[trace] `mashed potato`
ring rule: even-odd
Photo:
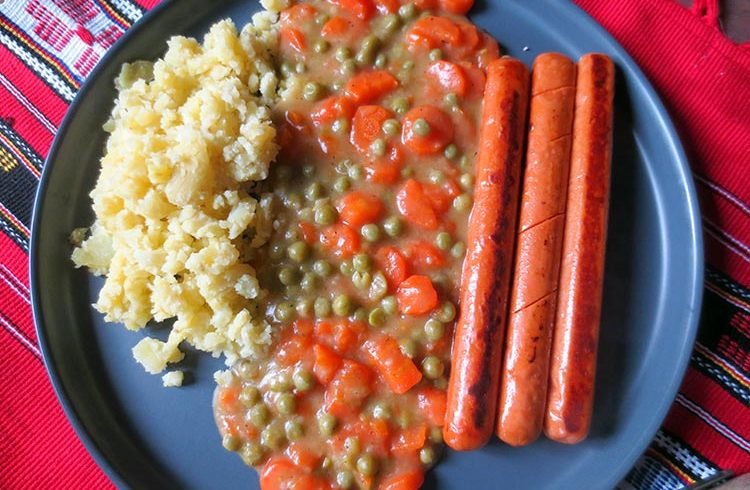
[[[166,342],[146,337],[133,348],[133,354],[149,373],[157,373],[183,358],[178,345],[184,341],[215,356],[224,355],[229,365],[239,358],[257,358],[271,341],[270,327],[258,306],[264,295],[253,268],[243,260],[264,244],[271,231],[270,195],[251,196],[248,190],[254,182],[265,179],[278,149],[268,107],[276,96],[277,78],[271,61],[276,49],[275,12],[260,12],[240,34],[229,20],[213,25],[202,44],[192,38],[173,37],[163,58],[154,63],[140,62],[125,65],[117,82],[119,94],[106,130],[110,133],[96,186],[91,194],[96,219],[86,239],[81,230],[75,230],[71,236],[78,245],[72,256],[75,265],[107,277],[94,307],[109,321],[122,323],[131,330],[142,329],[149,321],[175,319]],[[182,373],[174,372],[164,376],[165,385],[175,386],[182,382]],[[277,11],[285,6],[283,1],[263,1],[267,9]]]

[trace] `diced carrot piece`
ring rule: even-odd
[[[324,481],[296,465],[286,457],[282,456],[275,456],[267,461],[260,474],[260,484],[261,490],[323,490],[329,488]]]
[[[355,107],[351,101],[346,98],[333,95],[327,98],[317,104],[311,115],[311,119],[316,127],[326,124],[330,124],[339,118],[350,119],[354,113]]]
[[[399,249],[393,246],[384,246],[379,249],[375,256],[375,260],[378,267],[385,275],[391,289],[397,288],[399,284],[408,277],[408,264],[404,256]]]
[[[401,170],[403,162],[403,153],[399,144],[394,145],[390,145],[386,156],[377,158],[374,160],[365,164],[365,175],[368,182],[383,184],[393,184],[399,180]]]
[[[459,22],[458,25],[461,35],[461,43],[467,50],[473,51],[480,47],[480,34],[477,28],[474,24],[467,22]],[[445,1],[466,1],[464,0],[442,0]]]
[[[434,209],[437,214],[442,214],[449,210],[454,198],[460,194],[460,188],[453,179],[448,179],[442,184],[422,183],[422,188],[425,195],[431,203]]]
[[[220,409],[228,412],[236,409],[240,392],[240,388],[237,386],[227,386],[220,388],[217,397],[217,403]]]
[[[297,467],[309,472],[312,472],[321,458],[321,455],[300,442],[291,442],[285,452],[285,453]]]
[[[318,141],[319,147],[323,155],[335,159],[338,148],[339,148],[338,141],[336,138],[329,134],[323,134],[318,136]]]
[[[312,342],[309,337],[291,334],[281,341],[276,351],[275,357],[278,363],[283,366],[291,366],[305,359],[309,355]]]
[[[365,105],[357,108],[356,112],[353,119],[352,128],[350,135],[350,141],[360,152],[367,154],[371,154],[370,145],[377,139],[382,136],[382,123],[391,117],[391,112],[379,105]]]
[[[298,23],[312,19],[316,12],[315,8],[309,4],[305,3],[298,3],[283,10],[280,15],[280,23]]]
[[[406,250],[412,266],[418,270],[426,270],[438,268],[444,266],[446,262],[443,252],[431,243],[424,240],[420,240],[411,243],[407,246]]]
[[[279,30],[279,34],[283,42],[287,44],[291,47],[296,51],[302,53],[305,49],[306,45],[305,38],[303,33],[297,29],[292,27],[283,27]]]
[[[344,94],[356,104],[366,104],[371,103],[389,93],[397,88],[399,84],[397,79],[389,72],[385,70],[372,70],[360,72],[353,76],[347,83],[344,89]]]
[[[399,191],[396,197],[397,207],[399,211],[409,223],[413,224],[421,228],[429,230],[435,230],[438,226],[438,220],[434,209],[431,202],[424,193],[422,185],[414,179],[409,179]]]
[[[366,341],[363,346],[365,352],[370,362],[374,366],[393,392],[400,394],[405,393],[419,382],[422,378],[422,374],[411,359],[402,352],[397,341],[388,335]]]
[[[313,370],[314,375],[321,385],[326,385],[331,382],[343,361],[341,357],[324,345],[319,344],[315,344],[313,348],[315,359]]]
[[[401,137],[403,144],[415,153],[421,155],[438,153],[453,140],[454,134],[453,124],[449,115],[437,107],[425,105],[416,107],[407,112],[403,120]],[[429,126],[429,132],[425,135],[419,135],[413,130],[414,123],[419,120],[425,121]]]
[[[376,9],[383,15],[386,15],[390,13],[396,13],[400,5],[398,0],[375,0]]]
[[[342,197],[337,207],[341,221],[349,226],[358,227],[370,223],[376,222],[382,215],[384,209],[382,201],[377,196],[361,191],[352,191]]]
[[[433,310],[438,305],[438,295],[429,277],[422,275],[412,275],[402,282],[399,286],[397,292],[397,300],[400,312],[410,315],[420,315],[425,314]]]
[[[365,21],[371,18],[375,12],[375,7],[371,0],[330,0],[332,4],[336,5],[344,11],[361,20]]]
[[[369,368],[355,361],[345,359],[342,366],[328,385],[324,395],[324,407],[327,412],[340,417],[357,413],[364,400],[368,397],[371,392],[373,380],[373,373]]]
[[[426,416],[428,421],[433,425],[442,426],[444,423],[447,396],[445,391],[431,387],[425,387],[420,390],[417,395],[418,405],[420,409]]]
[[[347,320],[332,321],[324,320],[316,322],[315,331],[316,338],[323,341],[341,355],[345,355],[350,352],[353,348],[359,344],[359,335],[364,332],[364,327],[358,322],[351,322]]]
[[[324,24],[321,30],[321,34],[323,37],[328,39],[340,37],[344,35],[348,32],[351,25],[349,21],[339,16],[333,16]]]
[[[358,234],[348,226],[342,223],[337,223],[326,228],[321,232],[320,237],[321,246],[335,255],[339,257],[349,257],[359,251],[360,245],[360,238]]]
[[[398,436],[392,442],[391,447],[391,451],[394,455],[405,454],[409,454],[418,451],[424,446],[427,435],[427,427],[423,424],[420,424],[401,430]]]
[[[484,86],[486,77],[483,70],[470,62],[460,62],[459,64],[463,70],[467,81],[467,89],[465,95],[467,99],[482,97],[484,90]]]
[[[311,244],[317,242],[318,238],[317,230],[314,225],[308,222],[300,221],[298,225],[302,238],[306,243]]]
[[[466,94],[467,88],[467,79],[461,67],[455,63],[443,60],[439,60],[432,63],[428,68],[426,73],[429,80],[442,90],[445,93],[452,92],[462,97]]]
[[[299,318],[292,323],[292,330],[294,334],[301,337],[305,337],[309,336],[313,333],[314,329],[314,325],[312,321],[308,319],[303,318]]]
[[[415,0],[414,5],[421,11],[429,10],[433,10],[437,8],[438,4],[437,0]]]
[[[444,17],[432,16],[428,16],[417,20],[407,34],[407,43],[413,47],[422,47],[430,49],[437,48],[442,48],[453,45],[459,42],[461,34],[459,27],[451,20]]]
[[[453,14],[460,15],[464,15],[470,10],[473,5],[473,0],[440,0],[439,2],[441,9]]]
[[[397,474],[384,479],[379,485],[378,490],[418,490],[424,482],[424,475],[423,471],[419,469],[413,470]]]

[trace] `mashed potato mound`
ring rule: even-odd
[[[142,329],[149,321],[175,318],[167,342],[146,337],[133,348],[134,357],[152,374],[183,358],[178,345],[184,341],[215,356],[224,355],[229,365],[239,358],[257,358],[271,341],[270,327],[257,306],[265,294],[258,283],[255,270],[243,260],[264,243],[271,231],[270,195],[250,196],[252,184],[265,178],[278,149],[268,106],[274,99],[278,84],[271,58],[276,51],[275,12],[261,12],[239,33],[229,20],[213,25],[202,44],[192,38],[173,37],[163,58],[155,62],[137,62],[125,65],[117,82],[119,94],[106,129],[110,133],[96,186],[91,195],[96,218],[87,239],[79,229],[70,236],[78,245],[72,256],[75,265],[107,277],[95,307],[109,321],[122,323],[131,330]],[[177,386],[180,374],[169,374],[163,382]],[[266,7],[275,10],[285,7],[284,2],[265,1]]]

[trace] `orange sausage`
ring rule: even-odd
[[[489,64],[484,94],[473,206],[468,226],[468,251],[464,261],[460,295],[460,313],[454,336],[451,373],[448,391],[444,439],[449,446],[457,450],[470,450],[483,446],[492,434],[496,412],[501,355],[506,318],[517,214],[520,165],[522,155],[528,99],[529,72],[520,61],[505,56]]]
[[[567,209],[558,298],[558,308],[552,348],[549,388],[544,426],[545,434],[551,439],[565,443],[577,443],[586,437],[591,423],[604,268],[611,159],[614,82],[614,65],[607,56],[599,54],[587,54],[579,60],[576,90],[576,101]]]
[[[513,284],[503,366],[501,373],[499,406],[496,433],[501,440],[515,446],[525,445],[535,440],[541,432],[545,412],[550,350],[558,285],[560,256],[563,238],[575,96],[576,67],[572,61],[561,54],[547,53],[535,59],[532,75],[528,143],[520,209]]]

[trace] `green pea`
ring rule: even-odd
[[[459,183],[462,188],[467,191],[473,189],[474,179],[472,175],[468,173],[463,173],[459,178]]]
[[[305,221],[312,221],[314,217],[314,213],[312,209],[310,207],[306,207],[300,210],[298,215],[300,220]]]
[[[400,131],[400,123],[395,119],[389,119],[383,122],[382,129],[383,133],[389,136],[393,136],[397,135]]]
[[[365,272],[369,271],[372,265],[372,261],[369,255],[362,253],[356,254],[353,258],[352,263],[355,270],[361,272]]]
[[[338,214],[336,210],[333,206],[329,205],[324,205],[319,207],[315,210],[314,217],[314,221],[318,224],[324,225],[328,225],[333,224],[337,220]]]
[[[422,118],[418,118],[413,124],[412,129],[414,133],[418,136],[424,137],[429,135],[431,131],[431,128],[429,124],[426,120]]]
[[[448,380],[444,377],[442,377],[434,381],[434,386],[439,389],[444,390],[446,390],[448,385]]]
[[[433,447],[429,446],[424,446],[419,452],[419,458],[421,463],[427,466],[434,464],[436,457],[435,451]]]
[[[318,425],[320,433],[325,436],[331,436],[334,432],[338,423],[338,421],[336,417],[332,415],[325,412],[320,412],[317,417],[318,421]]]
[[[435,356],[430,355],[424,358],[422,362],[422,371],[425,376],[429,379],[436,379],[440,377],[443,373],[445,368],[443,363],[440,359]]]
[[[340,263],[340,264],[339,268],[340,272],[346,276],[351,276],[354,271],[353,265],[351,260],[345,260]]]
[[[386,234],[392,237],[397,237],[402,233],[403,229],[403,225],[400,219],[396,216],[392,216],[383,221],[383,227]]]
[[[457,157],[458,153],[458,149],[456,145],[452,143],[448,145],[447,145],[444,150],[444,156],[448,159],[453,159]]]
[[[287,78],[293,73],[294,69],[289,62],[285,62],[280,65],[280,69],[281,73],[284,78]]]
[[[399,347],[403,354],[410,358],[414,358],[417,354],[417,343],[412,339],[408,338],[404,338],[399,341]]]
[[[394,99],[391,103],[391,109],[398,114],[401,115],[405,114],[409,110],[410,104],[406,97],[399,97]]]
[[[410,178],[414,173],[413,167],[407,166],[401,170],[401,176],[404,178]]]
[[[396,31],[400,27],[401,23],[401,19],[395,14],[390,14],[384,17],[383,26],[383,30],[387,33],[392,33]]]
[[[348,316],[351,310],[352,306],[350,296],[343,294],[337,296],[333,301],[332,306],[334,314],[338,316],[343,317]]]
[[[343,470],[336,473],[336,484],[343,489],[347,489],[351,487],[355,481],[351,472],[346,470]]]
[[[466,194],[462,194],[453,199],[453,206],[455,210],[462,211],[467,211],[471,209],[472,201],[471,197]]]
[[[349,130],[349,123],[347,119],[340,118],[342,119],[336,119],[332,124],[331,128],[334,133],[339,134],[346,134]]]
[[[285,247],[280,243],[273,243],[270,248],[269,254],[272,259],[277,260],[283,257],[285,251]]]
[[[378,49],[380,48],[381,42],[375,35],[369,35],[364,38],[360,46],[360,48],[356,56],[357,63],[361,66],[368,65],[373,63]]]
[[[386,54],[382,53],[381,53],[376,56],[374,63],[374,66],[379,69],[382,69],[386,67],[387,62],[387,58]]]
[[[469,167],[471,162],[470,158],[466,155],[463,155],[459,160],[459,165],[461,169],[467,170]]]
[[[334,182],[333,186],[335,191],[341,193],[345,192],[349,189],[351,184],[350,179],[346,176],[339,176]]]
[[[302,368],[298,368],[294,373],[292,377],[293,384],[297,390],[301,392],[306,391],[312,388],[315,384],[315,380],[312,374],[309,370]]]
[[[348,170],[348,174],[349,178],[356,181],[362,179],[364,176],[364,171],[361,165],[356,164],[351,166],[350,166]]]
[[[435,313],[435,318],[440,321],[446,323],[453,321],[455,317],[456,313],[456,309],[453,303],[449,301],[445,301],[441,306],[439,310]]]
[[[415,64],[413,60],[405,60],[402,65],[402,69],[407,71],[412,70],[415,66]]]
[[[306,67],[304,63],[300,62],[295,65],[295,71],[297,74],[301,74],[305,73],[306,69]]]
[[[435,426],[430,429],[429,436],[430,441],[434,444],[441,444],[443,441],[443,435],[441,427],[439,427]]]
[[[452,93],[447,93],[443,98],[443,103],[447,106],[452,108],[458,105],[459,100],[457,94],[450,92]]]
[[[322,97],[323,93],[323,88],[319,83],[315,82],[309,82],[304,85],[303,90],[303,96],[305,100],[312,101],[316,101]]]
[[[378,419],[385,420],[389,419],[392,415],[390,409],[386,403],[382,402],[378,402],[373,405],[372,410],[372,414],[373,418]]]
[[[438,248],[442,250],[446,250],[450,248],[452,244],[452,239],[450,233],[444,231],[440,232],[436,235],[435,242]]]
[[[410,20],[417,16],[418,11],[416,7],[413,3],[403,4],[399,9],[398,12],[399,17],[404,20]]]
[[[293,269],[288,267],[284,267],[279,270],[278,275],[279,280],[283,285],[288,286],[294,284],[298,281],[297,272]]]
[[[426,336],[428,340],[435,341],[439,340],[443,337],[445,330],[443,323],[435,319],[428,319],[425,323],[423,329]]]
[[[274,311],[275,317],[279,322],[284,323],[289,323],[295,319],[296,313],[295,305],[290,302],[282,302],[277,305]]]
[[[257,428],[261,428],[265,426],[268,421],[270,416],[270,412],[267,406],[262,403],[260,403],[253,406],[248,413],[248,417],[251,423]]]
[[[358,458],[356,464],[357,471],[361,474],[365,476],[370,476],[375,474],[377,470],[377,466],[375,458],[369,453],[365,453]]]
[[[241,361],[237,366],[237,371],[240,377],[246,380],[254,379],[259,373],[259,368],[257,364],[253,362],[247,361]]]
[[[279,412],[284,415],[289,415],[293,414],[296,408],[296,401],[294,395],[290,393],[283,393],[277,398],[276,403],[276,407]]]
[[[432,169],[429,173],[428,178],[431,183],[436,184],[441,184],[446,181],[445,180],[445,174],[441,171],[437,169]]]
[[[370,147],[370,151],[376,156],[380,157],[385,155],[386,149],[386,145],[385,141],[381,138],[377,138],[371,143]]]
[[[387,296],[381,300],[381,306],[386,313],[390,315],[396,314],[398,310],[398,305],[397,300],[395,296]]]
[[[323,188],[321,184],[317,182],[313,182],[307,186],[304,192],[306,199],[313,202],[320,198],[323,193]]]
[[[360,307],[355,310],[351,317],[353,321],[361,322],[365,322],[367,320],[367,316],[368,316],[367,312],[364,307]]]
[[[278,392],[283,392],[291,390],[292,386],[291,376],[286,372],[281,372],[274,377],[271,381],[268,386],[271,391]]]
[[[337,173],[345,175],[348,173],[348,170],[352,163],[350,159],[345,159],[336,163],[334,167]]]
[[[316,288],[317,284],[317,276],[310,272],[304,274],[300,283],[300,286],[303,291],[310,292]]]
[[[443,59],[444,56],[442,51],[439,49],[433,49],[429,52],[428,56],[429,60],[435,62],[433,61],[438,61]]]
[[[302,206],[302,198],[299,194],[295,193],[289,193],[286,197],[286,206],[291,209],[295,210],[299,210]]]
[[[333,460],[328,456],[325,456],[320,464],[321,469],[326,470],[330,470],[333,466]]]
[[[461,242],[456,242],[451,249],[451,255],[455,258],[461,258],[465,255],[466,251],[466,246]]]
[[[317,25],[321,26],[325,24],[329,19],[329,16],[326,14],[321,12],[316,14],[314,20],[316,24]]]
[[[330,316],[331,312],[331,305],[330,301],[326,298],[322,297],[317,297],[314,303],[314,313],[317,318],[324,318]]]
[[[368,318],[368,322],[371,326],[376,327],[380,327],[384,326],[387,320],[387,316],[384,310],[380,307],[377,307],[370,311]]]
[[[348,436],[344,441],[344,451],[348,454],[352,455],[357,454],[361,451],[361,446],[360,441],[357,437],[353,436]]]
[[[331,274],[333,269],[330,263],[324,260],[320,259],[313,263],[313,271],[318,275],[323,278],[327,277]]]
[[[304,318],[308,318],[312,316],[313,312],[313,300],[309,298],[300,298],[297,302],[295,308],[298,316]]]
[[[280,423],[273,422],[262,430],[260,439],[263,446],[273,450],[280,448],[284,442],[285,436],[284,430]]]
[[[239,397],[240,402],[246,407],[250,407],[259,401],[261,397],[258,388],[253,386],[245,386],[241,391]]]
[[[303,262],[307,258],[309,251],[308,246],[305,242],[301,241],[296,242],[292,243],[287,251],[287,254],[290,259],[296,262]]]
[[[330,48],[330,44],[325,40],[320,39],[322,40],[318,40],[313,43],[313,51],[316,53],[324,53]]]
[[[305,164],[307,165],[303,165],[302,169],[304,177],[312,177],[315,173],[315,166],[311,164]]]
[[[378,226],[374,224],[370,223],[363,226],[360,231],[361,234],[364,239],[369,242],[376,242],[380,237],[380,230]]]
[[[343,62],[342,63],[341,67],[344,74],[353,74],[356,70],[357,66],[355,60],[349,59],[348,59]]]
[[[234,452],[238,451],[242,446],[242,440],[238,437],[227,434],[222,437],[222,444],[225,449],[229,451]]]
[[[352,57],[352,53],[350,49],[349,48],[344,46],[341,46],[335,50],[335,57],[337,61],[342,62],[342,63]]]
[[[303,425],[299,422],[295,420],[289,420],[285,422],[284,426],[286,437],[289,441],[293,441],[301,438],[304,434],[304,429]]]
[[[247,444],[240,450],[240,455],[243,461],[248,465],[253,466],[260,462],[263,456],[263,449],[260,444],[256,442],[252,442]]]
[[[355,271],[352,275],[352,281],[355,286],[359,289],[367,289],[369,286],[372,280],[371,274],[368,272]]]
[[[382,272],[378,271],[373,275],[368,294],[369,299],[373,301],[377,301],[386,295],[388,287],[387,280]]]
[[[409,427],[412,423],[413,418],[411,412],[407,410],[403,410],[398,413],[396,419],[396,423],[400,428],[405,429]]]
[[[331,90],[335,92],[339,91],[344,85],[344,82],[341,80],[337,80],[331,83]]]
[[[295,240],[299,239],[299,235],[298,230],[293,227],[291,227],[285,231],[284,236],[285,239],[294,241]],[[301,209],[300,211],[297,212],[301,212]]]

